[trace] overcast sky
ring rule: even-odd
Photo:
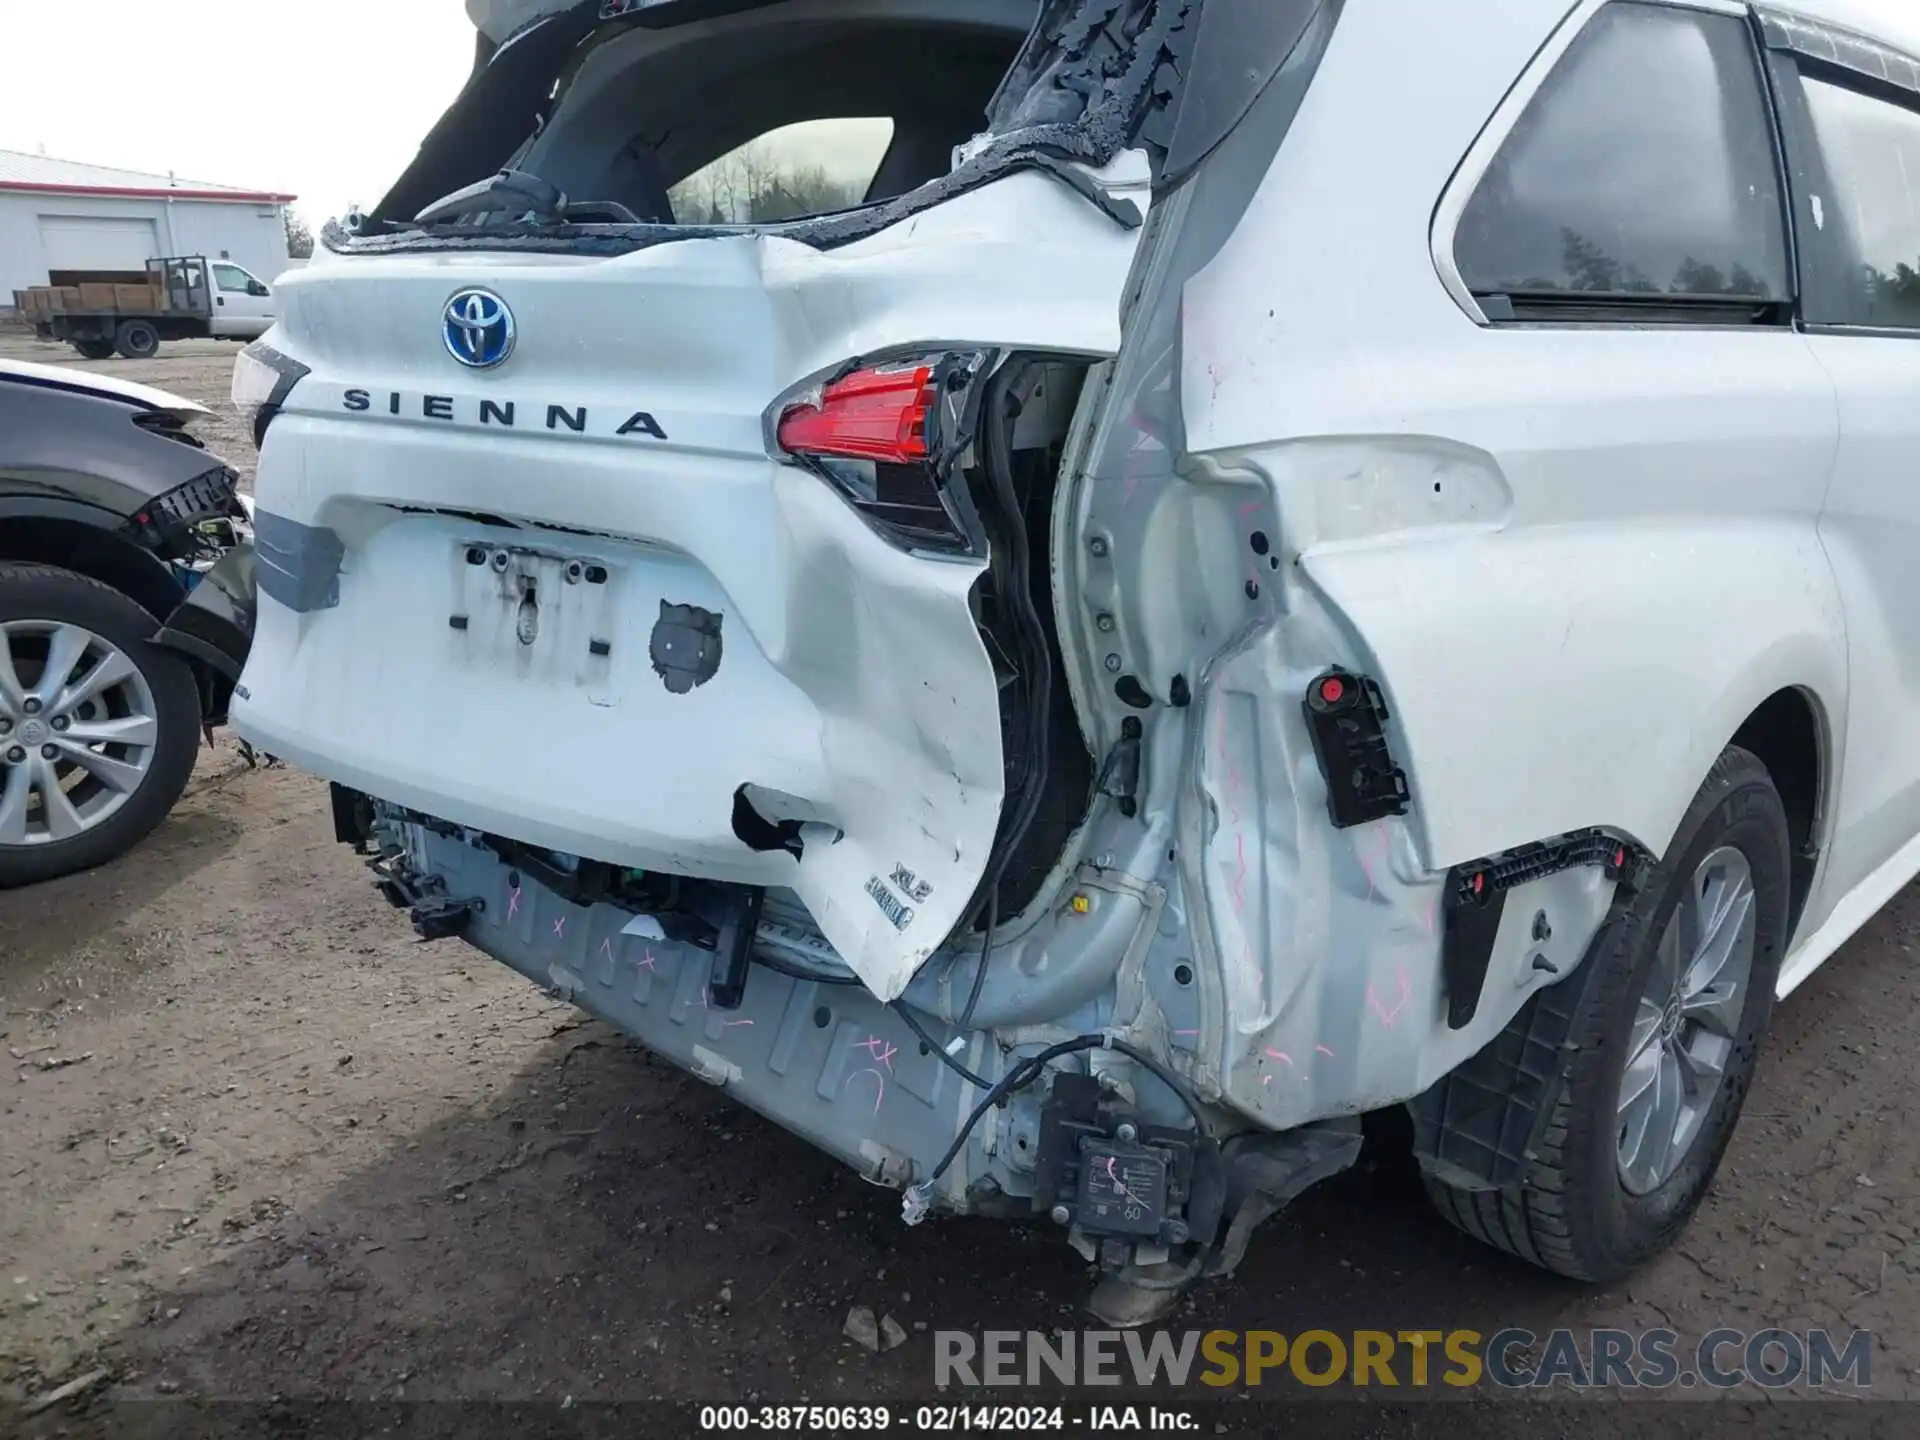
[[[0,0],[0,147],[211,182],[297,193],[299,210],[314,222],[378,201],[462,83],[471,67],[473,34],[461,0],[89,0]],[[1920,42],[1920,0],[1809,0],[1809,6],[1838,16],[1884,19]]]
[[[0,0],[0,147],[211,182],[299,194],[296,208],[316,222],[379,199],[464,82],[472,64],[474,35],[460,0],[89,0]]]

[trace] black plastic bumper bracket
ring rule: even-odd
[[[1505,907],[1506,891],[1489,886],[1481,872],[1462,879],[1457,872],[1449,878],[1444,906],[1444,930],[1442,946],[1442,966],[1448,1004],[1449,1028],[1462,1029],[1472,1021],[1478,1006]]]
[[[465,933],[474,915],[484,909],[484,902],[476,899],[457,900],[442,896],[428,896],[420,899],[410,909],[411,924],[422,943],[458,937]]]
[[[363,853],[368,846],[373,818],[372,804],[368,797],[334,782],[329,787],[330,806],[335,840],[339,843],[352,846],[356,853]]]
[[[1450,1029],[1464,1029],[1476,1015],[1509,891],[1527,883],[1582,866],[1597,866],[1627,894],[1635,892],[1642,882],[1651,857],[1635,844],[1596,828],[1527,846],[1450,870],[1443,900],[1444,928],[1442,959]]]
[[[1346,829],[1407,812],[1409,791],[1404,771],[1394,764],[1385,734],[1389,713],[1380,687],[1373,679],[1335,668],[1319,675],[1309,687],[1302,706],[1321,772],[1327,786],[1329,811],[1334,828]]]
[[[742,886],[729,891],[718,925],[709,995],[710,1007],[720,1010],[736,1010],[742,1005],[751,959],[751,948],[756,934],[764,899],[764,889]]]

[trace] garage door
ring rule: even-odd
[[[40,215],[39,228],[48,271],[143,271],[147,260],[160,254],[154,223],[149,219]]]

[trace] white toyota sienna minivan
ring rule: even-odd
[[[1920,34],[1875,33],[1831,0],[469,0],[480,43],[472,79],[382,204],[333,226],[234,381],[261,439],[256,546],[203,587],[199,645],[234,671],[239,733],[334,783],[335,820],[424,938],[461,937],[902,1195],[909,1224],[932,1212],[1041,1218],[1103,1270],[1100,1313],[1135,1321],[1239,1260],[1258,1221],[1356,1156],[1363,1113],[1404,1106],[1435,1205],[1486,1242],[1573,1277],[1612,1279],[1669,1245],[1709,1189],[1755,1073],[1771,1011],[1920,867]]]

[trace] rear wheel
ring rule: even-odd
[[[1586,964],[1600,967],[1573,1022],[1559,1094],[1542,1143],[1520,1183],[1498,1190],[1469,1190],[1427,1176],[1428,1192],[1442,1215],[1471,1236],[1563,1275],[1602,1283],[1619,1278],[1673,1244],[1711,1187],[1756,1068],[1759,1043],[1769,1021],[1790,913],[1790,844],[1784,809],[1766,768],[1749,752],[1731,747],[1719,759],[1646,887],[1597,937]]]
[[[147,642],[157,624],[139,605],[97,581],[50,567],[0,563],[0,888],[40,881],[98,865],[119,855],[150,832],[165,817],[184,787],[194,762],[200,715],[198,689],[185,661]]]
[[[72,341],[73,348],[84,358],[90,360],[104,360],[115,354],[115,343],[108,340],[89,339]]]
[[[121,357],[132,359],[149,359],[156,354],[160,344],[160,338],[156,328],[149,322],[142,320],[128,320],[121,323],[116,331],[114,348]]]

